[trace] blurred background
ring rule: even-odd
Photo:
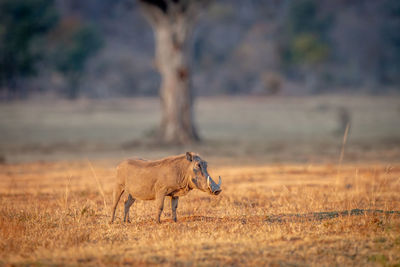
[[[324,159],[333,160],[338,156],[346,126],[350,125],[348,145],[351,160],[393,160],[399,158],[400,130],[400,0],[214,0],[202,12],[189,39],[191,79],[191,85],[196,96],[195,117],[203,143],[186,146],[211,156],[233,158],[237,155],[251,162],[256,159],[278,162],[285,161],[315,162]],[[136,154],[153,156],[183,151],[181,147],[163,147],[141,141],[153,133],[158,126],[161,112],[158,97],[161,79],[154,65],[155,42],[153,29],[143,14],[138,1],[132,0],[0,0],[0,140],[0,150],[2,161],[49,159],[82,156],[94,157],[100,155],[119,158]]]

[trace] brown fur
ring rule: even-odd
[[[176,212],[179,196],[184,196],[191,190],[196,188],[216,195],[221,192],[220,188],[210,177],[210,186],[207,185],[207,179],[208,175],[206,162],[201,159],[199,155],[188,151],[185,155],[171,156],[160,160],[152,161],[148,161],[140,159],[136,160],[129,159],[120,163],[117,168],[117,172],[116,183],[114,191],[111,222],[114,222],[115,211],[120,198],[124,192],[127,196],[125,202],[124,221],[129,220],[129,209],[136,199],[147,200],[155,200],[158,207],[158,212],[156,216],[156,221],[160,223],[160,217],[163,209],[164,199],[167,196],[171,197],[172,216],[174,221],[176,221]]]

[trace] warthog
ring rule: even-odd
[[[158,223],[160,223],[160,218],[164,205],[164,198],[167,196],[171,197],[172,218],[176,223],[177,219],[176,212],[179,197],[185,195],[193,189],[198,189],[202,191],[217,195],[221,192],[221,177],[217,185],[209,175],[207,171],[207,162],[201,159],[200,156],[192,152],[188,152],[184,155],[172,156],[159,160],[154,161],[138,160],[126,160],[119,164],[117,168],[117,172],[116,183],[114,191],[111,224],[114,220],[116,207],[124,191],[127,196],[125,203],[124,214],[124,222],[129,220],[129,209],[136,199],[147,200],[156,200],[158,211],[155,218]]]

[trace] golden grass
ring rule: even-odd
[[[400,165],[342,165],[339,177],[335,166],[319,165],[224,166],[210,170],[215,177],[221,175],[223,179],[223,192],[216,197],[195,191],[180,199],[177,224],[171,221],[170,203],[166,204],[161,225],[153,222],[155,210],[153,202],[137,201],[131,209],[132,224],[122,224],[122,203],[118,208],[116,223],[109,225],[110,215],[103,202],[103,191],[109,208],[111,204],[112,184],[115,170],[109,162],[93,162],[93,172],[85,160],[81,162],[31,163],[2,165],[0,175],[0,265],[54,265],[150,265],[154,264],[173,265],[238,265],[242,266],[285,265],[368,266],[400,264],[400,214],[392,211],[400,211]]]

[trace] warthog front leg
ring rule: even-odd
[[[157,194],[156,199],[156,207],[158,207],[158,211],[156,215],[156,222],[161,223],[160,218],[161,215],[164,207],[164,201],[165,195],[164,193],[162,194]]]
[[[175,221],[177,221],[176,209],[177,211],[179,197],[171,197],[171,201],[172,217],[173,221],[177,222]]]
[[[129,214],[129,210],[131,206],[135,201],[135,199],[131,196],[133,195],[129,194],[127,199],[124,204],[124,222],[126,222],[130,223]]]

